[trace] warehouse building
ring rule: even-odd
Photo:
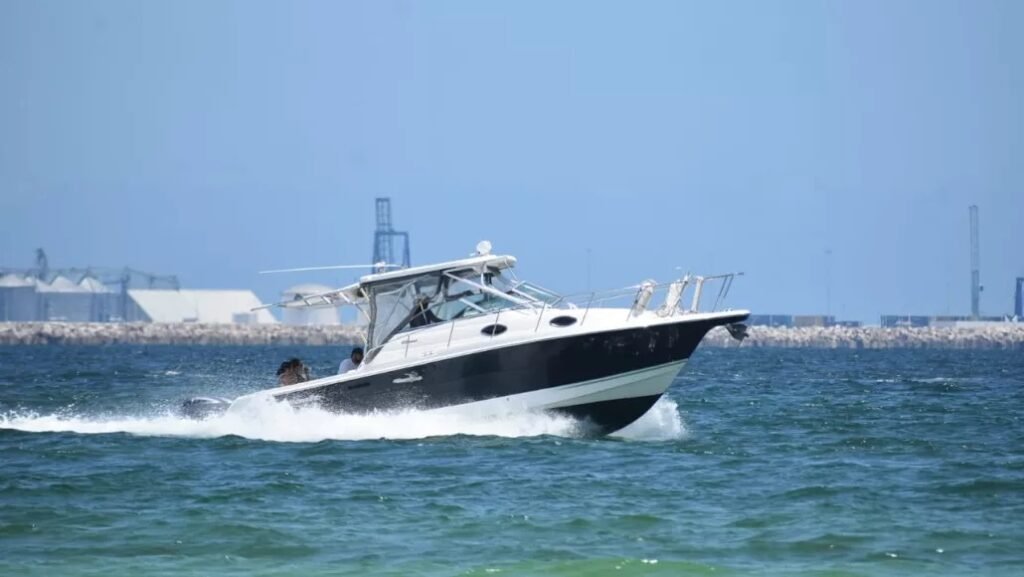
[[[180,323],[225,324],[233,323],[244,324],[270,324],[277,323],[276,318],[266,309],[252,311],[263,304],[251,290],[184,290],[128,289],[129,303],[127,307],[125,320],[130,322]]]
[[[181,290],[176,276],[153,274],[127,267],[115,269],[104,267],[72,268],[51,268],[45,250],[37,249],[35,267],[24,269],[0,269],[0,322],[58,321],[63,322],[143,322],[176,323],[188,322],[220,324],[233,323],[256,324],[277,323],[276,318],[267,310],[252,311],[262,303],[250,290]]]
[[[254,324],[277,323],[275,317],[267,310],[251,311],[262,303],[253,292],[248,290],[185,290],[129,289],[123,292],[113,290],[92,276],[73,277],[66,274],[58,274],[48,281],[12,273],[0,275],[0,322],[144,322],[177,323],[186,322],[220,324],[231,323]]]
[[[754,326],[783,327],[793,327],[793,315],[753,314],[752,314],[747,320],[747,324]]]
[[[753,326],[788,327],[827,327],[836,325],[837,323],[834,316],[828,315],[789,315],[767,314],[761,314],[759,315],[752,315],[748,318],[747,323]]]
[[[317,307],[283,308],[283,323],[287,325],[300,326],[339,325],[340,321],[337,308],[333,306]],[[311,296],[330,292],[332,288],[324,285],[312,284],[301,284],[286,289],[282,294],[282,301],[300,301]]]
[[[882,315],[881,320],[881,327],[909,327],[970,328],[981,324],[1006,322],[1006,318],[998,316],[983,316],[976,318],[966,315],[940,315],[936,316],[914,315]]]

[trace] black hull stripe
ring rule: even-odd
[[[578,335],[501,347],[434,361],[305,390],[282,393],[277,398],[296,403],[316,403],[328,409],[349,412],[364,412],[402,408],[430,409],[474,402],[599,379],[687,359],[710,328],[734,320],[717,318],[701,321],[691,321]]]

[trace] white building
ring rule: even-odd
[[[331,306],[319,308],[283,308],[283,324],[299,326],[334,325],[341,325],[338,313],[338,308]],[[298,300],[312,295],[321,294],[332,290],[332,288],[324,285],[312,284],[301,284],[286,289],[282,294],[282,301]]]
[[[271,324],[279,322],[268,310],[251,311],[262,304],[258,297],[250,290],[175,290],[131,289],[127,292],[130,300],[126,320],[132,322],[229,324],[233,323],[246,324]]]

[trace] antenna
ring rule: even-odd
[[[334,270],[355,269],[372,267],[376,270],[383,271],[390,268],[401,268],[400,266],[383,262],[378,262],[373,264],[341,265],[318,266],[282,269],[265,270],[257,272],[260,274],[270,274],[317,271]]]
[[[972,319],[977,320],[980,315],[980,293],[982,289],[980,282],[980,260],[979,231],[978,208],[976,204],[969,207],[970,230],[971,272],[971,315]]]

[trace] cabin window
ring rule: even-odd
[[[570,326],[576,323],[577,319],[575,317],[563,315],[564,316],[558,316],[550,320],[550,325],[558,327],[565,327]]]
[[[493,336],[499,335],[507,331],[507,326],[500,324],[493,324],[485,326],[481,329],[481,333],[486,335]]]

